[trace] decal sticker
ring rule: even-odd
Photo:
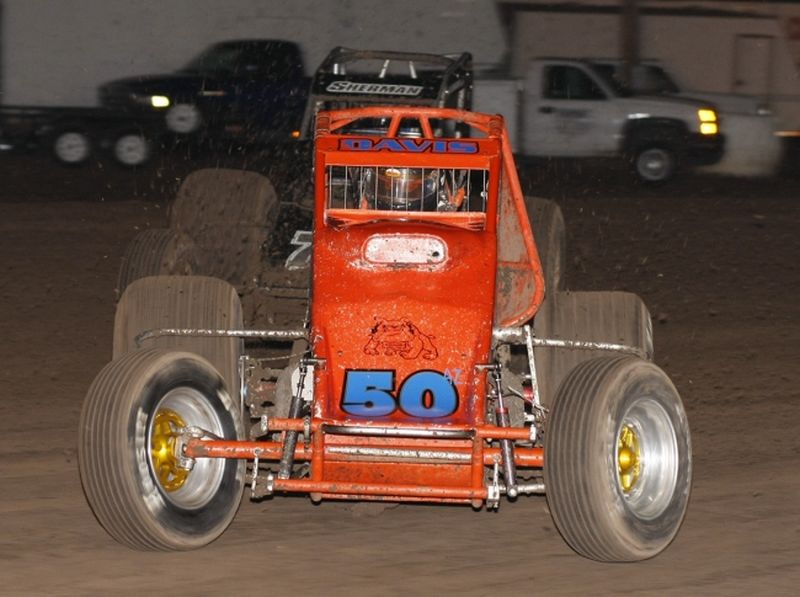
[[[326,87],[326,91],[333,93],[360,94],[373,95],[395,95],[415,97],[420,95],[423,90],[423,86],[413,85],[390,84],[382,83],[362,83],[346,81],[333,81]]]
[[[399,356],[405,359],[415,359],[421,356],[423,359],[430,360],[436,359],[439,353],[433,343],[434,336],[422,333],[417,326],[406,318],[400,319],[384,319],[378,320],[371,330],[369,340],[363,350],[368,355]]]
[[[339,141],[339,149],[346,151],[383,151],[413,153],[444,153],[473,154],[478,152],[478,143],[474,141],[454,140],[402,138],[386,138],[377,140],[369,138],[344,138]]]
[[[288,270],[298,270],[307,268],[309,266],[311,257],[312,235],[312,231],[297,230],[290,242],[291,245],[299,247],[290,253],[285,262],[285,268]]]
[[[347,414],[362,417],[377,417],[389,415],[399,409],[409,416],[421,418],[440,418],[450,415],[458,409],[458,392],[451,379],[443,373],[433,370],[419,370],[407,377],[395,393],[396,372],[392,370],[348,370],[345,374],[345,380],[340,408]]]

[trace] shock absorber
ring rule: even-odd
[[[278,475],[278,479],[289,479],[290,477],[294,462],[294,457],[297,440],[298,432],[293,430],[289,430],[285,432],[282,455],[279,466]],[[301,359],[299,366],[299,377],[296,391],[292,395],[288,417],[292,419],[301,417],[303,406],[303,389],[308,367],[307,359]]]
[[[514,459],[513,441],[509,439],[501,439],[500,441],[503,464],[503,474],[508,496],[514,499],[518,494],[518,489],[516,481],[516,471]],[[500,371],[501,366],[499,364],[492,369],[492,375],[497,395],[496,418],[498,427],[510,427],[508,410],[505,404],[502,388],[501,376]]]

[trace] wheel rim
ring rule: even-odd
[[[225,431],[219,417],[212,406],[202,393],[192,388],[180,387],[170,391],[161,399],[148,423],[147,444],[150,448],[149,464],[151,475],[165,497],[174,504],[185,509],[201,508],[215,495],[223,477],[225,459],[202,458],[195,461],[191,470],[181,465],[180,444],[178,440],[183,429],[188,426],[200,428],[218,437],[224,437]]]
[[[124,165],[133,166],[141,164],[147,159],[148,153],[148,144],[145,138],[140,135],[134,134],[121,136],[114,145],[114,154],[117,160]]]
[[[201,121],[201,115],[199,109],[195,106],[191,104],[177,104],[169,109],[166,115],[166,121],[168,129],[174,132],[184,134],[192,133],[199,128]]]
[[[624,425],[621,429],[618,437],[617,456],[617,464],[619,481],[624,493],[629,494],[638,482],[641,471],[641,452],[638,435],[635,429],[629,425]]]
[[[84,134],[76,132],[70,132],[59,135],[54,144],[54,150],[57,157],[62,161],[66,163],[78,163],[84,160],[88,157],[90,149],[90,144],[88,138]]]
[[[183,486],[190,470],[181,466],[177,452],[177,444],[181,431],[186,425],[182,418],[174,411],[166,408],[158,409],[154,421],[151,436],[151,461],[154,473],[163,489],[168,492],[176,491]]]
[[[672,167],[672,159],[670,154],[665,150],[658,148],[653,148],[642,151],[637,158],[637,171],[643,179],[650,181],[661,181],[668,177]]]
[[[649,520],[661,515],[668,506],[676,489],[678,476],[678,445],[676,432],[669,416],[661,404],[649,397],[635,402],[626,412],[616,434],[615,455],[617,485],[628,507],[638,518]]]

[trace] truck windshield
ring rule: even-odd
[[[230,75],[271,74],[275,76],[287,76],[293,74],[298,68],[298,57],[289,44],[265,41],[263,42],[254,41],[250,42],[229,42],[212,45],[192,60],[178,72],[197,74],[221,74]]]
[[[680,89],[667,72],[659,66],[650,64],[636,64],[632,70],[632,81],[629,85],[622,82],[622,65],[618,63],[594,63],[593,66],[598,74],[621,95],[628,96],[635,94],[652,95],[667,95],[679,93]]]
[[[327,209],[376,210],[399,212],[486,212],[489,183],[489,171],[484,169],[403,167],[385,166],[348,166],[330,165],[327,172]]]
[[[622,97],[628,97],[634,95],[633,90],[622,82],[622,81],[617,75],[616,67],[611,64],[602,64],[594,63],[590,65],[593,71],[607,86],[611,88],[616,95]]]

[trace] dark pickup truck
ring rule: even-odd
[[[99,88],[100,103],[104,108],[136,117],[155,114],[162,117],[167,130],[175,136],[191,136],[197,139],[239,141],[243,144],[287,140],[299,129],[305,107],[310,79],[305,76],[301,53],[298,45],[290,41],[249,39],[226,41],[213,44],[175,73],[133,77],[108,82]]]

